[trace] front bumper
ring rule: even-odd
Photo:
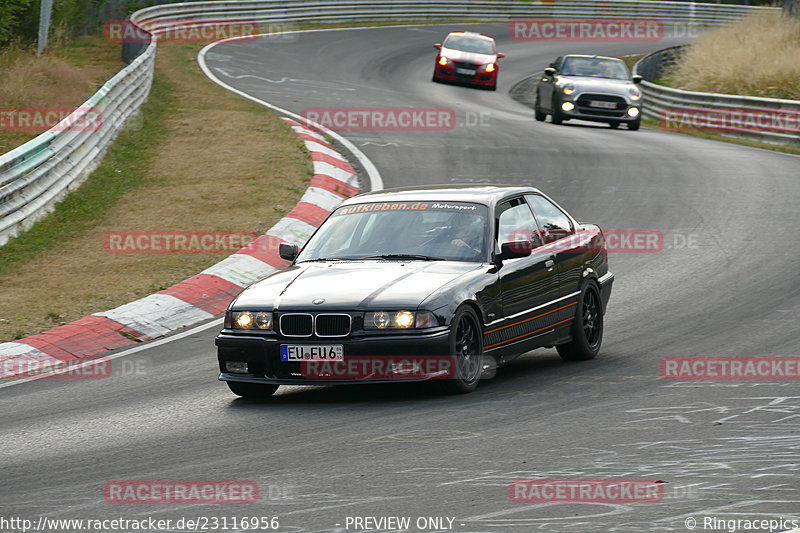
[[[641,102],[630,100],[620,95],[593,94],[583,93],[568,97],[563,96],[558,99],[557,105],[559,113],[566,119],[575,119],[602,122],[614,122],[627,123],[641,121]],[[596,100],[615,105],[614,109],[601,108],[592,106],[591,102]],[[564,110],[562,106],[565,102],[571,102],[575,107],[571,110]],[[639,112],[634,116],[627,114],[633,107]]]
[[[455,67],[447,66],[442,66],[435,63],[434,78],[438,81],[445,81],[455,83],[478,86],[484,86],[489,87],[494,86],[497,82],[497,70],[491,73],[484,72],[475,67],[469,67],[476,69],[476,75],[464,75],[456,73]]]
[[[422,381],[446,377],[441,371],[441,362],[449,359],[449,328],[443,327],[429,332],[398,335],[381,335],[332,339],[302,340],[252,335],[234,334],[223,331],[215,340],[217,347],[221,381],[225,381],[285,385],[320,385]],[[318,362],[291,362],[281,361],[281,344],[333,345],[343,345],[344,360],[342,364]],[[426,359],[438,363],[421,366],[421,371],[392,373],[387,370],[389,364],[404,361],[425,361]],[[247,374],[227,372],[226,365],[227,361],[248,363]],[[330,370],[324,377],[320,375],[324,368]],[[382,371],[374,372],[377,367]]]

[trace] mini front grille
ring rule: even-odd
[[[346,336],[350,333],[351,325],[351,316],[346,314],[321,314],[316,317],[315,326],[316,335],[320,337],[342,337]]]
[[[616,104],[615,109],[627,109],[627,103],[625,99],[619,96],[614,95],[600,94],[584,93],[579,96],[576,102],[578,106],[584,107],[595,108],[589,104],[593,101],[606,102],[611,102]],[[608,108],[596,108],[602,110],[608,110]]]
[[[313,331],[313,318],[311,314],[301,314],[285,314],[280,316],[280,330],[282,335],[293,337],[308,337],[312,335]]]

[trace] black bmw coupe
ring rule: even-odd
[[[295,245],[281,244],[280,255],[293,264],[247,287],[227,308],[223,331],[216,338],[221,379],[238,396],[271,396],[280,385],[338,384],[437,380],[452,392],[471,392],[495,367],[535,348],[555,346],[564,360],[592,359],[599,353],[603,335],[603,317],[615,277],[608,270],[606,244],[599,226],[578,223],[555,202],[533,187],[484,185],[446,186],[386,190],[358,195],[344,202],[329,216],[300,251]]]

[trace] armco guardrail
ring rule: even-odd
[[[335,1],[305,0],[257,0],[253,1],[223,0],[212,2],[196,2],[155,6],[138,11],[133,18],[139,23],[156,23],[160,20],[190,19],[195,20],[234,18],[238,17],[257,22],[294,22],[317,21],[332,22],[356,20],[393,19],[446,19],[506,21],[512,18],[552,17],[557,18],[601,18],[656,19],[666,23],[681,23],[715,25],[730,22],[756,10],[770,9],[742,5],[636,0],[617,0],[599,1],[577,0],[547,4],[514,0],[355,0]]]
[[[669,130],[717,132],[724,135],[771,143],[790,144],[800,143],[800,101],[686,91],[651,83],[660,78],[665,68],[673,64],[682,47],[672,47],[657,51],[641,59],[634,67],[634,74],[641,74],[645,80],[641,84],[644,99],[643,116],[659,121],[662,127]]]
[[[736,5],[637,0],[569,1],[550,4],[529,3],[518,0],[329,0],[224,0],[157,5],[137,11],[130,19],[141,28],[156,30],[180,25],[185,21],[247,21],[261,23],[331,22],[388,19],[401,20],[469,20],[502,21],[524,18],[654,19],[666,24],[717,25],[729,23],[755,11],[775,9]],[[93,107],[102,110],[102,126],[95,131],[49,131],[26,144],[0,157],[0,246],[49,210],[70,189],[82,182],[131,113],[135,112],[149,93],[156,49],[153,41],[135,60],[112,79],[77,112]]]

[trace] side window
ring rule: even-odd
[[[574,229],[569,217],[553,203],[541,196],[535,195],[527,195],[526,198],[530,203],[542,230],[544,234],[544,239],[546,243],[552,242],[573,233]]]
[[[508,242],[514,242],[528,240],[532,240],[534,244],[538,244],[537,225],[530,208],[523,198],[516,198],[498,205],[496,213],[497,225],[497,241],[498,245]]]

